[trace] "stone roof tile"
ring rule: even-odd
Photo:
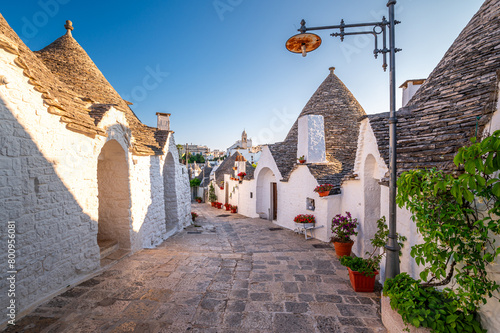
[[[498,84],[500,80],[500,2],[496,0],[486,0],[482,6],[454,42],[436,67],[416,93],[405,108],[397,112],[398,121],[397,166],[399,173],[412,169],[436,167],[451,172],[456,170],[453,160],[458,148],[470,144],[469,138],[476,136],[476,124],[480,134],[488,130],[485,126],[496,109],[498,94]],[[375,134],[381,155],[388,165],[389,154],[388,113],[367,116]]]
[[[334,73],[334,68],[330,68],[331,72],[310,99],[300,114],[299,118],[305,115],[320,115],[324,116],[325,140],[327,163],[308,165],[311,172],[319,183],[330,183],[338,187],[345,175],[349,174],[353,171],[359,130],[358,118],[366,115],[362,107],[344,84]],[[292,127],[284,141],[268,146],[282,175],[284,181],[288,181],[290,175],[297,163],[298,119]]]

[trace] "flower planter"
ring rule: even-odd
[[[231,213],[236,213],[237,211],[237,209],[231,209]]]
[[[226,211],[230,211],[232,209],[228,206],[225,207]]]
[[[307,161],[305,160],[299,160],[300,165],[301,164],[303,164]]]
[[[375,273],[372,277],[368,276],[366,276],[358,272],[354,271],[353,271],[348,267],[350,281],[353,288],[355,292],[373,292],[374,290],[375,278],[377,274],[378,276],[379,271],[375,271]]]
[[[330,191],[325,191],[323,192],[318,192],[318,193],[320,197],[324,197],[329,195]]]
[[[314,227],[315,225],[315,223],[295,223],[296,228],[307,228]]]
[[[334,242],[334,246],[337,257],[348,256],[350,256],[352,247],[354,242],[352,241],[350,242]]]
[[[214,207],[215,207],[215,202],[211,202],[211,206]]]

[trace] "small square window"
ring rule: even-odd
[[[313,211],[315,210],[315,200],[311,198],[306,198],[306,210],[310,210]]]

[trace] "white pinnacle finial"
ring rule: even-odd
[[[66,35],[70,36],[71,38],[72,36],[72,32],[70,31],[74,30],[73,25],[72,27],[72,22],[69,20],[67,20],[65,26],[63,27],[65,27],[67,31]]]

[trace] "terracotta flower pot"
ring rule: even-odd
[[[305,160],[299,160],[300,165],[301,164],[303,164],[307,161]]]
[[[373,292],[374,290],[375,278],[377,274],[378,276],[379,271],[375,271],[373,276],[366,276],[358,272],[354,271],[353,271],[349,268],[348,267],[350,281],[354,291],[359,292]]]
[[[330,191],[325,191],[323,192],[318,192],[318,193],[320,197],[324,197],[329,195]]]
[[[336,254],[339,258],[345,256],[350,256],[352,247],[354,242],[352,241],[348,242],[334,242],[334,246]]]
[[[236,213],[237,211],[237,209],[231,209],[231,213]]]

